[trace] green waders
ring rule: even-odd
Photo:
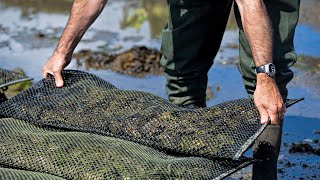
[[[161,63],[165,70],[164,74],[167,79],[166,88],[169,100],[178,105],[187,106],[191,105],[201,107],[205,107],[205,93],[208,79],[207,74],[220,47],[221,42],[230,12],[233,0],[214,1],[212,0],[168,0],[169,14],[169,20],[167,25],[163,31],[161,48],[163,55]],[[276,66],[276,81],[283,98],[286,99],[288,92],[286,86],[293,76],[293,72],[288,68],[295,63],[297,58],[294,49],[293,41],[295,29],[298,20],[300,0],[265,0],[265,4],[272,24],[273,34],[273,61]],[[280,150],[282,130],[282,125],[269,126],[254,144],[254,157],[266,160],[261,163],[255,163],[253,166],[253,179],[277,179],[277,160]],[[254,70],[255,67],[249,44],[244,34],[242,27],[240,14],[235,4],[235,14],[239,28],[239,39],[240,61],[238,68],[242,76],[245,87],[251,98],[256,86],[256,76]]]

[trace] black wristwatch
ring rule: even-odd
[[[270,63],[268,63],[268,64],[256,67],[255,71],[257,75],[259,73],[264,73],[271,77],[274,77],[276,72],[276,69],[274,64]]]

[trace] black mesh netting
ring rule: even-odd
[[[238,169],[242,168],[251,163],[250,159],[243,158],[237,161],[227,160],[216,161],[198,157],[175,157],[145,146],[132,142],[115,138],[88,133],[48,130],[41,128],[21,120],[9,118],[0,119],[0,132],[5,132],[0,135],[1,152],[0,159],[0,165],[50,174],[69,179],[84,179],[88,178],[93,179],[97,178],[104,179],[126,179],[130,178],[141,179],[164,179],[175,178],[184,179],[188,178],[211,179],[218,177],[223,177]]]
[[[36,172],[22,170],[5,168],[0,167],[0,179],[7,180],[30,180],[28,179],[37,180],[63,180],[63,178],[55,176],[49,174],[45,174]]]
[[[0,68],[0,88],[1,88],[14,84],[25,81],[31,80],[33,79],[26,76],[22,73],[10,71]]]
[[[64,88],[56,88],[52,77],[37,83],[27,90],[0,105],[0,116],[9,117],[0,119],[0,146],[1,150],[0,159],[0,166],[46,173],[70,179],[75,178],[148,178],[180,178],[184,179],[189,178],[203,179],[222,178],[237,170],[250,164],[252,160],[245,158],[239,158],[266,126],[259,123],[259,114],[251,99],[241,99],[220,104],[209,108],[189,109],[176,106],[164,99],[146,92],[120,90],[96,76],[84,72],[68,70],[63,72],[65,83]],[[298,101],[290,101],[286,104],[290,105]]]

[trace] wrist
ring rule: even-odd
[[[55,63],[60,64],[62,65],[60,66],[64,66],[70,62],[72,58],[72,56],[71,56],[66,53],[64,53],[60,51],[55,50],[51,57],[50,58],[51,61],[55,61]]]
[[[263,73],[259,73],[256,75],[257,79],[257,84],[273,83],[275,83],[275,81],[274,77],[270,76],[266,75],[268,74]]]
[[[72,53],[70,53],[70,51],[62,49],[57,48],[54,52],[54,56],[58,56],[59,58],[66,59],[72,55]]]
[[[267,63],[267,64],[259,66],[258,65],[255,69],[255,73],[258,75],[259,74],[265,74],[269,76],[270,77],[274,78],[274,77],[276,73],[276,68],[274,64],[272,63]]]

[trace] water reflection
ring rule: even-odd
[[[135,0],[133,1],[128,1],[123,9],[124,18],[121,22],[121,28],[123,29],[128,27],[132,27],[139,31],[143,23],[147,21],[149,22],[151,33],[151,38],[155,38],[161,35],[162,30],[167,21],[168,17],[167,0]],[[229,20],[227,26],[227,30],[233,30],[237,29],[237,26],[233,11],[231,11]]]
[[[121,23],[121,28],[133,27],[137,30],[139,30],[142,24],[148,20],[151,32],[151,38],[155,38],[160,35],[163,28],[167,21],[168,13],[166,0],[137,0],[135,1],[128,1],[124,7],[123,10],[124,14],[124,18],[122,22]]]

